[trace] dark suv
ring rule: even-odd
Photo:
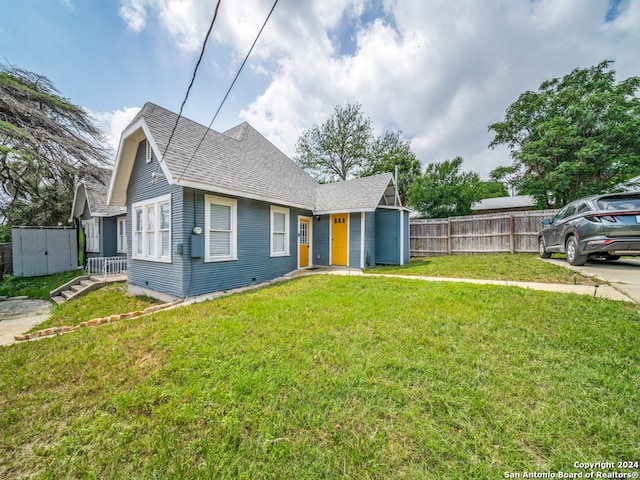
[[[640,255],[640,191],[592,196],[571,202],[563,208],[550,220],[543,220],[544,227],[538,234],[539,255],[543,258],[549,258],[553,252],[566,253],[567,261],[572,265],[582,265],[591,257],[613,260],[619,259],[621,254],[632,255]]]

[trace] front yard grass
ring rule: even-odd
[[[0,283],[0,296],[7,296],[11,297],[20,296],[26,296],[37,299],[50,300],[49,292],[78,276],[83,275],[83,269],[78,269],[70,271],[58,273],[53,275],[37,277],[18,277],[9,275],[5,275]]]
[[[413,258],[409,264],[402,266],[379,266],[366,271],[369,273],[377,273],[434,277],[481,279],[565,284],[594,285],[594,280],[562,267],[544,262],[535,255],[529,254],[479,254],[477,255],[452,255],[435,257]]]
[[[130,296],[126,294],[127,290],[126,283],[121,282],[107,285],[85,295],[59,305],[52,306],[51,315],[48,319],[32,328],[30,332],[52,327],[67,326],[74,326],[91,319],[117,314],[143,310],[149,306],[162,303],[155,299],[145,296]]]
[[[251,292],[56,337],[0,348],[0,477],[67,478],[401,478],[476,479],[505,478],[505,472],[571,472],[575,461],[623,461],[640,459],[640,418],[636,412],[640,401],[640,313],[635,305],[590,297],[542,292],[506,287],[424,282],[384,277],[316,276],[301,278]]]

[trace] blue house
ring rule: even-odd
[[[108,188],[112,172],[105,169],[99,169],[97,178],[89,176],[79,179],[76,183],[70,221],[77,221],[79,227],[83,229],[85,237],[85,250],[88,258],[126,256],[127,252],[126,222],[126,206],[108,206],[107,201]]]
[[[108,205],[127,207],[128,287],[133,293],[144,293],[165,299],[198,295],[267,281],[299,269],[330,265],[363,268],[377,264],[403,264],[409,261],[408,210],[400,205],[392,174],[384,174],[322,186],[248,124],[243,123],[221,134],[151,103],[147,103],[123,133],[108,193]]]

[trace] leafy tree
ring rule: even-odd
[[[319,181],[324,182],[343,180],[360,173],[366,160],[372,135],[371,120],[363,117],[360,104],[349,104],[345,107],[336,106],[333,115],[320,126],[314,124],[310,130],[304,131],[297,143],[295,161]]]
[[[73,194],[74,176],[80,172],[86,175],[97,175],[97,165],[106,164],[108,151],[104,144],[102,135],[85,110],[62,97],[46,77],[22,69],[0,65],[0,179],[2,183],[2,191],[0,195],[0,214],[7,225],[54,225],[60,222],[67,223]]]
[[[489,174],[491,181],[496,182],[500,182],[507,191],[509,195],[514,196],[518,191],[521,174],[519,167],[515,165],[509,166],[501,166],[494,169]]]
[[[345,107],[336,106],[331,117],[320,126],[314,125],[310,130],[304,131],[297,144],[294,160],[317,180],[321,182],[330,182],[344,180],[354,177],[362,177],[385,172],[395,173],[396,165],[398,168],[398,191],[401,201],[406,204],[406,194],[410,186],[421,171],[421,164],[411,149],[410,142],[401,139],[401,132],[386,131],[382,137],[374,137],[371,125],[371,120],[363,116],[360,104],[349,104]]]
[[[428,165],[424,174],[416,179],[415,183],[409,188],[407,196],[409,204],[427,218],[443,218],[452,216],[471,215],[471,203],[482,198],[481,184],[482,183],[478,174],[474,172],[462,172],[461,167],[463,160],[460,156],[453,159],[440,162],[435,162]]]
[[[395,173],[396,165],[398,168],[398,192],[403,205],[406,205],[406,197],[408,189],[421,174],[421,164],[411,149],[410,142],[401,140],[401,132],[392,132],[388,131],[381,137],[374,139],[367,162],[360,176],[366,176],[375,174],[388,172]]]
[[[614,189],[621,183],[640,173],[640,100],[637,95],[640,85],[640,77],[631,77],[619,83],[615,82],[615,71],[610,68],[611,61],[604,61],[597,65],[584,69],[576,69],[561,79],[556,78],[542,83],[537,92],[526,91],[507,110],[504,120],[488,127],[495,135],[490,147],[507,144],[515,165],[523,171],[518,181],[520,193],[534,195],[540,208],[548,207],[553,200],[557,206],[586,195]]]
[[[502,197],[510,195],[502,182],[498,181],[488,180],[490,181],[480,181],[475,188],[475,195],[476,199],[474,201],[490,198]]]

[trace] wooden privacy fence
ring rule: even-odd
[[[419,257],[452,254],[489,253],[525,253],[538,251],[537,234],[541,228],[541,220],[553,217],[558,210],[541,210],[539,211],[516,212],[458,217],[452,217],[445,219],[411,220],[410,225],[410,253],[412,257]]]

